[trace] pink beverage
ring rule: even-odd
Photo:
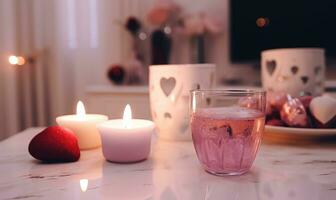
[[[205,108],[198,109],[191,117],[191,123],[192,137],[197,155],[202,165],[208,172],[219,175],[236,175],[245,173],[250,169],[257,153],[264,129],[265,117],[264,113],[258,110],[248,108],[238,107]]]

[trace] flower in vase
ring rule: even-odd
[[[109,79],[111,81],[116,84],[118,84],[118,85],[123,83],[125,76],[125,71],[124,66],[123,66],[119,64],[114,64],[112,65],[111,65],[107,72],[107,76]]]
[[[207,32],[214,34],[218,34],[222,32],[223,31],[223,27],[222,23],[218,18],[205,14],[203,18],[203,20],[204,26]]]
[[[125,25],[126,29],[133,35],[135,35],[140,31],[141,27],[141,22],[135,17],[129,17]]]
[[[147,17],[149,21],[151,24],[159,26],[168,22],[174,12],[178,12],[180,8],[179,7],[173,0],[157,0],[154,5],[149,11],[147,15]]]
[[[205,29],[202,17],[201,15],[192,15],[187,17],[186,17],[183,22],[183,25],[185,29],[186,34],[191,35],[200,35],[204,33],[205,31]]]
[[[207,32],[214,34],[217,34],[221,32],[223,28],[221,22],[217,19],[205,13],[197,13],[199,14],[190,15],[184,18],[183,22],[184,30],[185,28],[185,33],[189,35],[199,35],[203,34]]]

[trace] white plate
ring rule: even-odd
[[[266,125],[265,128],[265,132],[268,133],[280,134],[284,134],[288,135],[289,134],[293,135],[294,134],[298,136],[335,136],[336,134],[336,128],[330,129],[326,129],[308,128],[298,128],[286,127],[274,126]]]

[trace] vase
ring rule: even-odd
[[[172,40],[163,30],[159,29],[157,30],[155,30],[151,35],[151,55],[152,63],[153,65],[162,64],[168,64],[169,62],[170,55],[171,51]]]
[[[194,63],[205,63],[204,48],[204,35],[202,34],[194,36],[191,37],[191,57],[192,55],[191,62]]]

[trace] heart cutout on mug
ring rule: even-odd
[[[314,70],[315,74],[316,75],[320,74],[321,69],[322,70],[321,66],[316,66]]]
[[[175,78],[171,77],[170,78],[166,79],[168,78],[161,78],[160,81],[160,85],[162,90],[167,97],[168,97],[174,88],[175,88],[176,82]]]
[[[164,113],[164,118],[172,118],[171,114],[167,112]]]
[[[296,75],[299,69],[297,66],[292,66],[291,69],[292,74],[295,75]]]
[[[274,60],[270,60],[272,61],[266,61],[266,65],[268,73],[272,76],[272,75],[274,72],[276,68],[276,61]]]
[[[302,76],[301,79],[304,84],[306,84],[308,82],[309,78],[306,76]]]

